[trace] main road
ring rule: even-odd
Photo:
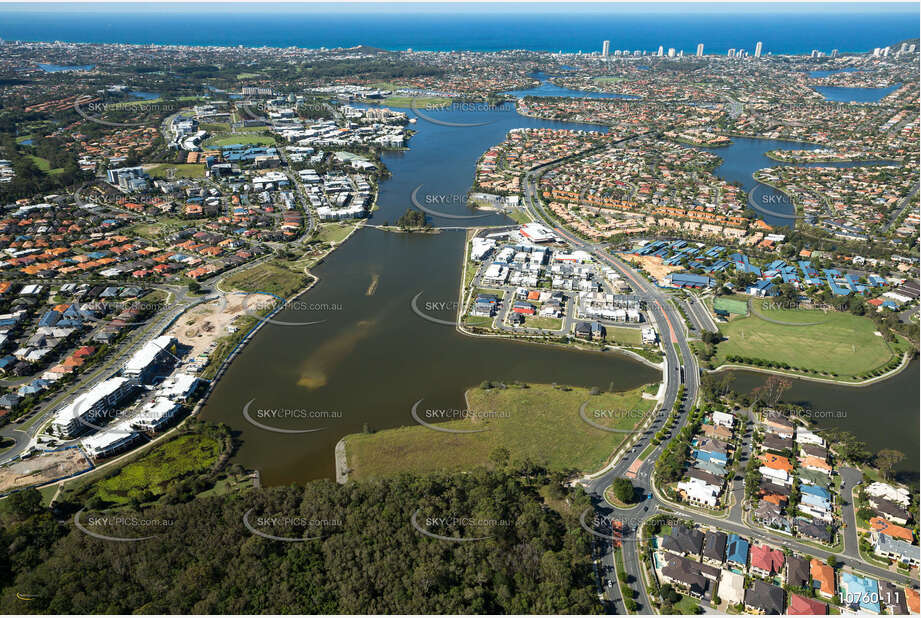
[[[648,314],[657,327],[664,354],[663,380],[665,388],[660,410],[670,412],[677,399],[680,384],[684,383],[686,389],[680,412],[678,428],[685,422],[688,409],[696,401],[699,384],[699,368],[689,346],[683,319],[663,291],[623,261],[610,253],[604,245],[583,240],[556,223],[543,207],[537,193],[537,180],[548,169],[560,163],[556,161],[534,169],[526,174],[524,188],[524,205],[532,218],[545,224],[575,248],[588,252],[601,263],[614,269],[630,283],[635,293],[645,301]],[[597,518],[624,520],[623,513],[617,515],[604,498],[604,490],[617,478],[625,477],[636,455],[630,455],[621,459],[597,476],[584,480],[583,484],[595,506]],[[643,584],[640,560],[635,536],[629,529],[622,542],[625,572],[633,579],[633,586],[637,591],[637,612],[649,614],[653,612]],[[652,495],[651,484],[652,463],[667,441],[656,448],[635,471],[634,485],[646,495]],[[631,452],[638,455],[659,428],[667,414],[658,414]],[[632,509],[628,528],[637,528],[641,519],[649,518],[655,509],[655,501],[649,500],[646,505]],[[605,588],[609,610],[623,611],[623,600],[617,586]],[[602,555],[603,569],[613,576],[616,570],[612,551],[604,551]]]

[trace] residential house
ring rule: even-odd
[[[834,569],[826,563],[814,558],[810,561],[810,575],[812,588],[820,595],[826,598],[834,598],[836,591],[836,579]]]
[[[750,556],[751,566],[751,572],[763,577],[770,577],[781,572],[784,564],[784,554],[779,550],[771,548],[765,545],[756,545],[751,548]]]
[[[753,580],[751,587],[746,590],[744,600],[744,605],[748,611],[760,614],[769,615],[783,615],[786,607],[785,598],[785,592],[782,588],[764,582],[760,580]]]

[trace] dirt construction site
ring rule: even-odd
[[[660,283],[664,282],[667,275],[673,272],[683,270],[682,266],[666,265],[661,257],[651,256],[642,256],[626,254],[622,256],[627,261],[640,266]]]
[[[229,328],[237,318],[246,314],[247,306],[254,315],[265,300],[267,296],[258,294],[230,293],[220,299],[201,304],[185,312],[164,334],[175,337],[184,345],[192,346],[187,358],[195,358],[210,351],[217,340],[230,332]],[[244,298],[248,304],[244,307]]]
[[[37,455],[30,458],[18,460],[11,464],[0,468],[0,493],[7,493],[13,490],[41,484],[72,475],[76,473],[90,468],[90,463],[77,447],[56,452]]]

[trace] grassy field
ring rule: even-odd
[[[562,319],[547,317],[534,317],[526,319],[525,327],[530,328],[534,328],[552,330],[556,331],[562,329]]]
[[[580,418],[579,409],[584,402],[590,401],[584,414],[595,423],[623,429],[632,429],[645,413],[651,411],[654,401],[642,399],[642,387],[620,393],[603,393],[592,397],[585,388],[556,389],[549,385],[532,385],[528,388],[488,389],[473,388],[468,391],[469,409],[481,413],[481,417],[450,421],[438,426],[454,429],[487,429],[479,433],[457,434],[438,431],[418,425],[387,430],[372,434],[354,434],[346,437],[351,479],[390,475],[406,471],[421,472],[465,470],[489,464],[489,455],[498,447],[508,448],[513,462],[527,458],[546,464],[552,470],[595,470],[603,466],[620,443],[631,434],[608,432],[591,426]],[[629,412],[625,414],[596,415],[595,410]],[[417,414],[425,421],[425,410],[421,404]]]
[[[600,84],[608,83],[617,83],[621,82],[626,81],[626,78],[620,77],[597,77],[592,80]]]
[[[126,504],[133,498],[139,498],[148,491],[156,498],[166,492],[171,483],[191,474],[197,474],[209,470],[216,462],[221,450],[221,444],[215,439],[197,433],[183,435],[156,446],[142,458],[121,468],[114,476],[99,481],[95,486],[95,494],[105,501],[116,504]]]
[[[518,223],[524,224],[529,222],[533,219],[524,211],[513,209],[506,212],[505,214],[510,218]]]
[[[409,108],[415,105],[416,109],[423,111],[436,107],[449,106],[452,100],[448,98],[433,97],[389,96],[380,101],[381,105],[389,107],[405,108]]]
[[[246,72],[244,72],[237,75],[235,79],[244,79],[260,77],[260,74],[256,73]]]
[[[50,169],[50,163],[47,159],[33,155],[27,155],[35,164],[40,170],[49,174],[59,174],[63,172],[63,168]]]
[[[873,334],[876,328],[871,319],[841,312],[815,310],[765,309],[759,305],[756,312],[768,319],[793,324],[823,323],[815,325],[795,326],[772,323],[755,315],[735,318],[718,326],[726,340],[718,344],[716,359],[722,364],[729,355],[787,363],[792,367],[810,369],[845,376],[857,375],[885,364],[892,358],[892,352],[881,336]]]
[[[277,295],[286,299],[306,285],[306,276],[298,274],[278,265],[268,262],[234,274],[224,280],[225,289],[233,288],[249,292],[263,292]]]
[[[126,229],[132,232],[149,239],[156,239],[161,233],[173,231],[177,231],[182,228],[189,226],[189,221],[173,217],[166,217],[158,219],[156,223],[143,223],[132,226]]]
[[[200,129],[203,130],[208,131],[212,133],[230,132],[230,123],[200,123]]]
[[[321,224],[318,229],[317,239],[324,242],[335,243],[339,243],[343,241],[355,227],[354,225],[339,223],[330,223],[328,224]]]
[[[273,137],[267,135],[255,134],[236,134],[224,135],[210,138],[204,142],[203,146],[210,147],[224,146],[237,144],[254,145],[274,145],[275,141]]]
[[[606,326],[606,341],[614,343],[618,345],[635,346],[642,346],[642,336],[641,329],[635,328],[620,327]]]
[[[153,178],[168,178],[170,169],[175,170],[173,178],[199,178],[204,177],[205,167],[203,164],[176,164],[169,163],[156,165],[145,170]]]

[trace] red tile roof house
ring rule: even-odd
[[[780,573],[784,564],[784,556],[782,552],[764,545],[759,546],[755,545],[751,549],[750,555],[751,565],[750,571],[760,576],[767,577]]]
[[[827,604],[795,594],[791,594],[791,602],[786,614],[790,615],[827,615]]]

